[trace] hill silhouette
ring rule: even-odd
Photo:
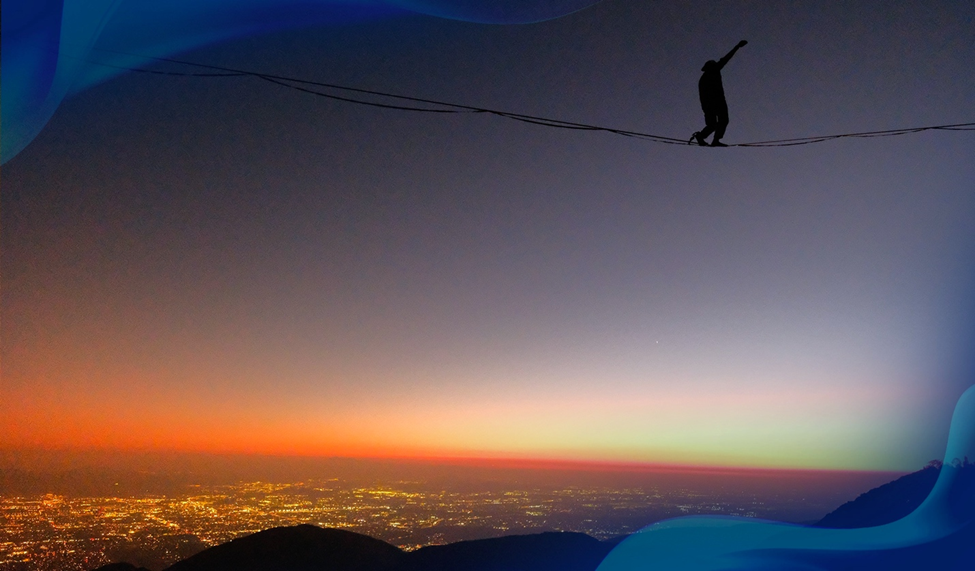
[[[272,528],[207,549],[169,567],[164,571],[482,571],[593,571],[617,541],[602,542],[582,533],[554,532],[458,542],[447,545],[425,547],[413,552],[405,552],[390,544],[358,533],[309,525]],[[144,571],[128,563],[117,563],[98,568],[94,571]]]
[[[582,533],[554,532],[458,542],[447,545],[425,547],[413,552],[405,552],[383,541],[352,532],[308,525],[271,529],[215,546],[168,567],[165,571],[451,571],[593,571],[617,542],[613,541],[602,542]],[[94,571],[144,571],[126,563],[118,563],[98,568]]]
[[[130,563],[123,562],[121,563],[113,563],[100,567],[95,571],[148,571],[150,570],[144,567],[138,567]]]
[[[817,527],[838,528],[850,528],[869,527],[891,523],[911,513],[925,500],[933,488],[943,468],[940,462],[934,461],[921,470],[904,476],[863,493],[855,499],[842,505],[815,524]],[[951,468],[960,470],[960,479],[969,490],[975,489],[975,464],[963,462]]]
[[[829,513],[816,523],[816,527],[839,528],[849,528],[868,527],[890,523],[907,515],[919,506],[932,490],[940,473],[940,464],[932,463],[921,470],[908,474],[864,493]]]
[[[168,571],[390,571],[397,568],[406,554],[398,548],[380,540],[364,535],[342,530],[318,527],[311,525],[273,528],[210,548],[168,567]]]
[[[429,546],[407,554],[402,566],[402,571],[588,571],[594,570],[613,547],[613,543],[600,541],[583,533],[563,532],[549,532],[540,534],[509,536],[489,539],[465,541],[439,546]]]

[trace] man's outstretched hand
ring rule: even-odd
[[[735,47],[718,62],[717,70],[720,70],[734,55],[737,51],[739,49],[747,44],[747,41],[741,40]]]

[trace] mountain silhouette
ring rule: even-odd
[[[311,525],[273,528],[234,540],[208,549],[168,567],[166,571],[389,571],[397,569],[406,554],[397,547],[368,536],[338,529],[322,528]]]
[[[862,494],[855,499],[842,505],[814,525],[818,527],[835,528],[851,528],[870,527],[890,523],[906,516],[912,512],[926,499],[936,483],[942,469],[941,462],[933,461],[921,470],[901,477]],[[959,478],[968,489],[975,487],[975,465],[965,462],[953,467],[960,470]]]
[[[564,532],[548,532],[539,534],[510,536],[489,539],[465,541],[439,546],[428,546],[408,554],[400,571],[593,571],[614,545],[609,542],[603,542],[582,533]]]
[[[122,563],[112,563],[98,568],[94,571],[149,571],[146,567],[138,567],[130,563],[120,562]]]
[[[921,504],[933,488],[940,473],[940,465],[933,463],[919,471],[911,473],[863,493],[853,500],[847,502],[825,516],[814,525],[818,527],[837,528],[854,528],[881,525],[895,521],[909,514]]]
[[[165,571],[465,571],[593,571],[619,539],[603,542],[582,533],[554,532],[466,541],[437,546],[428,546],[412,552],[405,552],[390,544],[358,533],[309,525],[272,528],[210,548],[168,567]],[[144,571],[128,563],[117,563],[98,568],[94,571]]]

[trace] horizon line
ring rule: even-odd
[[[536,458],[494,455],[398,454],[333,454],[288,452],[274,453],[259,451],[222,451],[130,448],[18,447],[5,447],[0,444],[0,463],[21,456],[39,456],[58,455],[57,460],[69,461],[64,455],[95,457],[102,456],[141,457],[152,456],[217,457],[232,459],[250,458],[255,459],[341,461],[438,465],[492,469],[555,471],[644,473],[682,473],[708,475],[720,475],[747,474],[757,476],[763,475],[844,473],[855,474],[907,474],[912,470],[802,467],[790,466],[757,466],[722,464],[706,464],[613,460],[592,460],[573,458]]]

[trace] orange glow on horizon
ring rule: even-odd
[[[684,464],[661,462],[637,462],[592,460],[569,458],[521,457],[498,455],[485,455],[430,453],[377,446],[363,446],[357,447],[338,445],[328,449],[309,449],[292,446],[272,448],[262,448],[253,446],[217,447],[188,446],[132,447],[99,446],[51,446],[39,445],[28,449],[55,451],[110,453],[123,453],[204,454],[208,455],[265,458],[342,458],[492,469],[513,470],[584,472],[693,474],[714,476],[723,475],[746,475],[753,478],[793,476],[798,477],[825,474],[887,473],[901,474],[893,471],[828,469],[797,467],[777,467],[715,464]],[[0,446],[0,450],[19,448]]]
[[[765,393],[739,395],[729,406],[721,394],[691,399],[690,395],[668,392],[631,399],[584,399],[581,394],[543,400],[537,395],[511,395],[482,399],[463,399],[449,394],[438,399],[415,397],[404,405],[397,395],[376,395],[358,401],[337,403],[295,395],[281,396],[266,388],[228,393],[203,382],[195,395],[160,386],[150,377],[119,377],[96,384],[79,371],[70,385],[23,381],[7,386],[0,407],[0,449],[47,449],[192,453],[244,455],[363,458],[517,468],[565,470],[695,472],[785,470],[847,471],[842,464],[823,464],[800,457],[776,461],[758,455],[748,456],[749,449],[728,447],[728,453],[713,454],[714,427],[701,427],[699,420],[728,409],[759,410],[777,420],[787,410],[775,402],[796,400],[798,395]],[[659,443],[655,425],[612,427],[616,421],[647,418],[667,420],[688,446],[677,449]],[[711,449],[691,449],[701,442],[709,443]],[[728,421],[722,426],[731,430],[739,426]]]

